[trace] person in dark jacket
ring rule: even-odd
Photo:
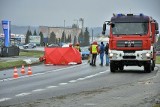
[[[106,66],[110,65],[109,64],[109,56],[108,55],[109,45],[110,44],[106,43],[105,50],[106,62]]]
[[[103,60],[105,49],[105,47],[102,41],[99,49],[100,57],[101,62],[100,65],[103,66]]]

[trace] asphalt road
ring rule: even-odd
[[[123,72],[121,71],[115,73],[111,73],[109,67],[103,66],[104,67],[99,66],[97,61],[97,66],[95,67],[90,66],[87,62],[84,61],[83,63],[79,65],[61,66],[46,66],[44,65],[32,66],[32,69],[33,75],[29,76],[25,75],[20,76],[18,79],[13,79],[11,75],[11,73],[10,76],[6,76],[10,73],[11,69],[7,71],[2,71],[3,73],[6,72],[5,77],[4,79],[2,74],[1,76],[0,85],[0,106],[16,105],[14,106],[16,106],[22,103],[26,103],[35,102],[41,103],[41,101],[51,98],[54,98],[59,97],[58,100],[64,99],[58,96],[64,96],[74,94],[78,95],[79,94],[84,92],[95,95],[95,93],[100,93],[105,90],[106,91],[111,90],[115,87],[121,87],[124,91],[124,92],[118,95],[117,95],[115,91],[112,93],[115,97],[116,100],[123,96],[128,96],[132,95],[137,92],[135,91],[141,90],[136,87],[131,91],[130,91],[125,94],[125,90],[125,88],[123,89],[124,85],[136,83],[140,83],[144,81],[154,77],[159,69],[156,67],[154,71],[150,73],[145,73],[143,72],[143,68],[139,67],[127,67]],[[86,103],[82,106],[92,106],[96,103],[100,103],[100,100],[97,99],[96,102],[92,103]],[[83,102],[83,98],[84,97],[80,98],[78,102]],[[70,107],[66,102],[63,107]],[[157,92],[158,88],[154,90]],[[94,105],[94,106],[98,107],[102,106],[98,106]],[[75,104],[74,103],[74,107],[77,105]],[[111,96],[106,96],[107,98]],[[61,104],[57,104],[57,107],[59,105]],[[94,94],[93,93],[89,92],[94,92]],[[79,107],[81,106],[76,106]]]

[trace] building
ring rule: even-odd
[[[77,36],[77,39],[81,31],[81,29],[80,28],[76,28],[62,27],[54,27],[40,26],[39,29],[39,31],[43,33],[44,38],[50,38],[50,35],[53,31],[55,33],[56,37],[57,38],[61,38],[62,37],[62,33],[65,32],[67,38],[70,34],[71,35],[72,41],[73,43],[74,36]]]

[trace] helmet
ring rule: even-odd
[[[97,45],[98,44],[95,40],[93,43],[93,44]]]
[[[76,46],[79,46],[79,43],[76,43]]]
[[[72,44],[69,44],[69,47],[72,47]]]

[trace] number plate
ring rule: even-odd
[[[124,53],[124,56],[135,56],[135,53]]]

